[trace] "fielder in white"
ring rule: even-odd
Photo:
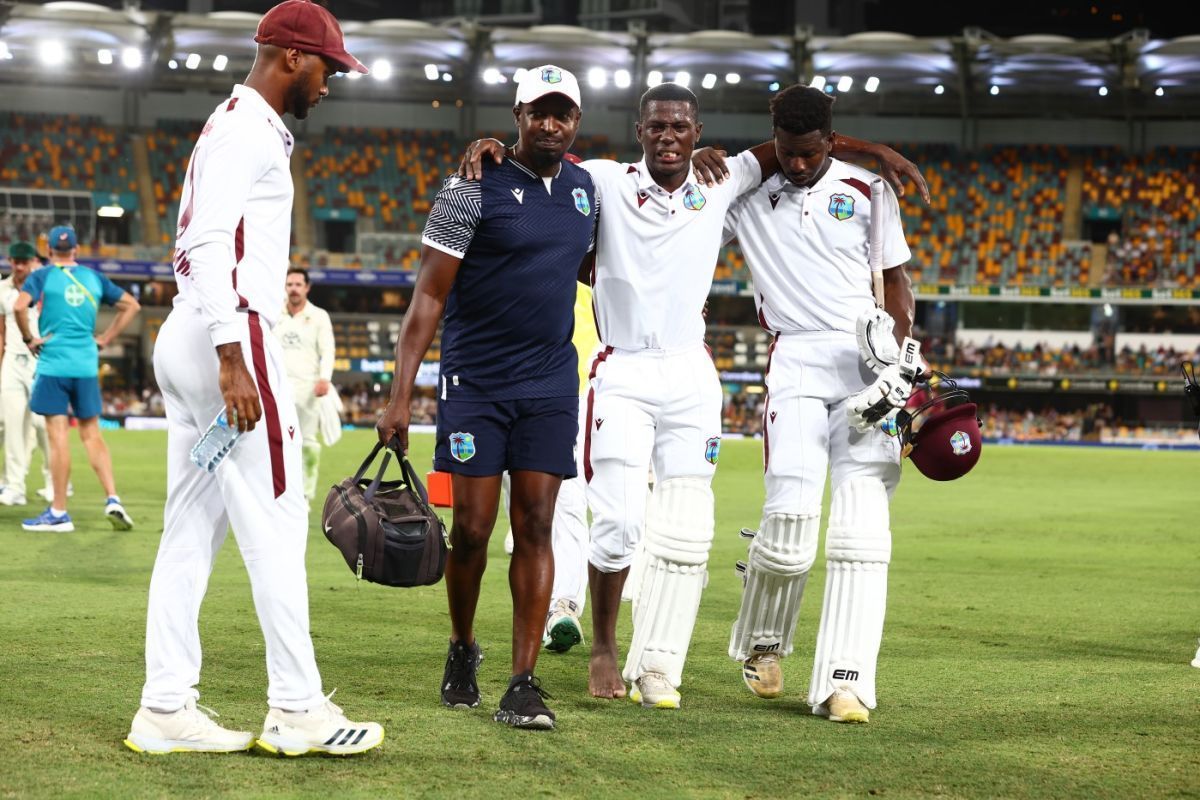
[[[42,453],[44,486],[39,492],[48,502],[54,500],[49,468],[50,460],[45,418],[30,411],[29,400],[36,369],[36,360],[25,343],[17,325],[13,308],[25,278],[40,265],[34,246],[26,242],[16,242],[9,247],[9,260],[12,267],[11,275],[0,282],[0,315],[4,315],[4,323],[0,328],[0,351],[4,352],[0,366],[0,405],[2,409],[5,455],[3,490],[0,490],[0,504],[9,506],[26,504],[26,481],[31,453],[36,442]],[[37,307],[27,310],[32,334],[37,337]]]
[[[344,47],[340,27],[328,10],[304,0],[287,0],[267,12],[259,23],[257,58],[248,78],[210,116],[192,153],[183,186],[174,263],[179,292],[155,344],[154,367],[165,400],[168,425],[167,497],[162,538],[149,591],[146,650],[147,679],[126,745],[139,752],[207,751],[226,752],[250,749],[256,736],[220,727],[197,707],[201,660],[198,615],[215,558],[232,524],[250,580],[255,606],[266,642],[269,710],[257,743],[269,752],[296,755],[313,751],[345,755],[376,747],[384,736],[379,724],[351,722],[323,691],[310,637],[305,562],[309,512],[301,486],[301,439],[281,349],[269,332],[281,311],[290,238],[293,186],[289,165],[294,139],[280,117],[286,111],[301,120],[328,92],[328,80],[335,72],[367,71]],[[242,434],[214,474],[193,465],[188,453],[222,410]]]
[[[311,502],[316,495],[321,448],[318,436],[320,405],[331,390],[335,353],[335,344],[332,324],[328,313],[307,300],[311,286],[307,271],[296,266],[288,269],[285,287],[287,296],[286,308],[272,332],[282,345],[287,375],[296,404],[300,433],[303,438],[303,487],[305,499]]]
[[[882,401],[899,408],[911,390],[913,376],[903,377],[894,365],[899,356],[895,336],[909,335],[915,303],[903,264],[910,258],[894,193],[880,181],[879,208],[871,209],[873,173],[832,158],[832,98],[815,89],[795,85],[777,94],[771,103],[775,147],[782,170],[733,207],[726,221],[726,238],[738,237],[752,274],[761,325],[776,335],[768,366],[764,427],[765,502],[760,528],[750,543],[741,608],[730,638],[729,656],[743,663],[743,676],[749,688],[761,697],[776,697],[782,690],[780,659],[790,654],[804,586],[816,558],[824,485],[831,470],[832,505],[826,539],[826,585],[808,700],[815,713],[836,721],[865,723],[876,704],[876,663],[882,637],[891,542],[888,501],[900,478],[899,442],[861,419],[865,410]],[[887,311],[876,308],[868,259],[871,210],[878,217]]]

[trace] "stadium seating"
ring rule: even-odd
[[[1196,265],[1200,244],[1200,212],[1197,208],[1197,181],[1200,174],[1200,150],[1179,150],[1175,148],[1161,148],[1145,155],[1133,154],[1109,148],[1088,151],[1085,157],[1083,188],[1083,206],[1118,213],[1123,233],[1110,243],[1110,270],[1105,282],[1112,283],[1190,287],[1200,286]]]
[[[159,120],[154,129],[147,132],[146,138],[156,210],[160,225],[160,242],[154,243],[169,246],[173,243],[178,216],[178,204],[188,161],[201,129],[195,121]]]
[[[0,184],[31,189],[120,192],[136,192],[137,186],[131,155],[123,133],[94,117],[71,115],[44,115],[1,111],[0,116]]]

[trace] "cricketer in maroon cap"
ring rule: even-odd
[[[262,17],[254,39],[259,44],[257,57],[245,84],[254,89],[280,114],[289,113],[297,119],[305,119],[310,109],[328,94],[328,79],[335,73],[353,71],[366,74],[368,69],[346,50],[341,29],[336,19],[328,10],[309,0],[286,0],[271,9]]]

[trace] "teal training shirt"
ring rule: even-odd
[[[80,378],[98,376],[98,349],[94,337],[99,304],[114,305],[125,292],[101,273],[81,265],[65,267],[55,265],[41,268],[33,272],[20,288],[31,296],[33,303],[41,302],[39,321],[40,334],[46,340],[37,363],[36,374],[53,377]]]

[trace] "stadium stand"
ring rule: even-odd
[[[137,188],[131,156],[123,133],[116,128],[103,124],[98,118],[73,115],[44,115],[2,111],[0,115],[0,185],[20,186],[27,189],[51,189],[120,192],[134,192]]]
[[[199,127],[195,121],[185,120],[159,120],[154,129],[147,132],[146,142],[151,170],[151,177],[160,233],[160,241],[152,244],[171,245],[174,239],[180,193],[189,158],[199,133]]]
[[[1083,197],[1086,213],[1117,215],[1120,220],[1122,233],[1109,241],[1109,269],[1105,282],[1112,283],[1190,287],[1200,286],[1196,265],[1200,244],[1200,212],[1197,208],[1197,182],[1200,178],[1200,151],[1172,148],[1159,148],[1144,157],[1106,147],[1090,151],[1084,155]]]

